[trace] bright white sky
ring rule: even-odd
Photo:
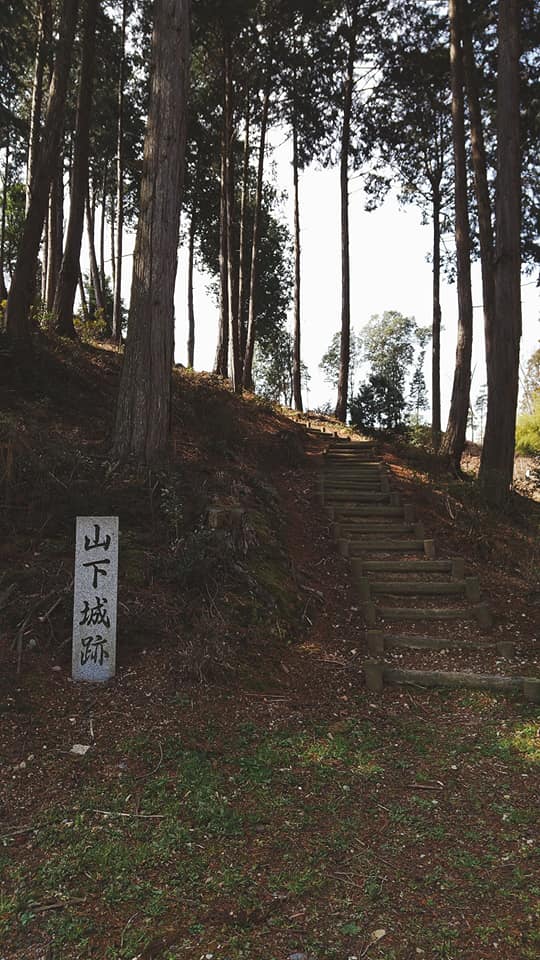
[[[394,198],[389,198],[379,210],[368,214],[364,210],[364,199],[359,180],[350,180],[351,263],[351,324],[358,332],[372,314],[394,309],[415,317],[420,325],[430,325],[432,316],[432,284],[431,265],[425,259],[431,248],[431,228],[421,224],[419,212],[414,207],[400,208]],[[341,309],[339,171],[320,170],[313,167],[302,173],[300,183],[302,270],[301,305],[302,329],[302,358],[310,370],[309,404],[312,408],[326,401],[336,402],[332,388],[324,382],[318,366],[334,332],[339,329]],[[208,279],[199,273],[195,279],[195,367],[200,370],[212,370],[217,336],[218,308],[207,291]],[[456,287],[443,282],[441,296],[444,328],[441,345],[441,380],[443,425],[446,420],[452,385],[456,338],[457,308]],[[522,367],[538,345],[540,334],[540,296],[533,277],[524,275],[522,291],[523,314]],[[481,281],[479,267],[473,269],[473,296],[475,325],[474,334],[472,398],[476,397],[485,380]],[[176,361],[186,363],[187,320],[186,261],[185,252],[180,259],[176,298]],[[278,184],[292,194],[292,169],[289,156],[290,146],[286,144],[272,156],[276,164]],[[283,211],[292,229],[292,204],[289,200]],[[430,358],[428,349],[425,374],[429,390],[430,378]]]
[[[360,180],[350,180],[351,262],[351,324],[357,332],[372,314],[391,309],[415,317],[420,325],[430,325],[432,317],[431,287],[432,283],[431,266],[425,259],[431,248],[431,228],[421,225],[419,212],[413,207],[402,209],[392,197],[377,212],[365,213]],[[339,170],[322,170],[312,167],[300,175],[302,270],[301,306],[302,324],[302,358],[311,373],[308,402],[311,408],[335,399],[332,388],[324,382],[318,365],[334,333],[341,326]],[[195,367],[199,370],[212,370],[217,338],[218,308],[208,290],[209,278],[197,272],[195,279]],[[441,298],[444,328],[441,345],[441,379],[443,428],[446,421],[452,386],[456,338],[457,310],[456,287],[443,282]],[[524,276],[522,291],[523,312],[522,369],[537,346],[540,336],[540,299],[534,276]],[[473,273],[474,332],[472,397],[474,401],[485,381],[481,280],[479,267],[475,266]],[[176,295],[176,361],[185,363],[187,355],[187,275],[185,249],[180,258]],[[273,152],[278,185],[292,194],[292,170],[289,143]],[[284,204],[283,212],[292,229],[292,202]],[[428,349],[425,374],[429,391],[431,374]],[[126,270],[128,284],[131,264],[127,259]]]

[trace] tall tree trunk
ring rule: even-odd
[[[226,186],[225,163],[225,140],[224,131],[222,130],[221,147],[220,196],[219,245],[220,302],[220,309],[217,350],[214,369],[217,374],[225,378],[228,376],[229,330],[229,303],[228,280],[228,244]]]
[[[253,390],[253,380],[252,371],[256,331],[256,317],[255,302],[257,278],[257,257],[259,241],[263,187],[264,164],[270,93],[270,65],[268,69],[263,100],[261,122],[259,151],[256,190],[251,251],[248,317],[245,354],[244,359],[243,380],[244,388]]]
[[[194,369],[195,318],[194,313],[193,279],[194,269],[194,248],[196,221],[194,213],[191,214],[189,237],[188,260],[188,319],[187,364],[189,368]]]
[[[292,374],[294,406],[297,411],[303,411],[301,384],[301,327],[300,304],[300,284],[301,280],[300,267],[300,230],[299,197],[298,144],[297,116],[296,105],[296,84],[293,93],[294,100],[293,111],[293,174],[294,196],[294,260],[295,264],[294,285],[294,324],[293,347],[293,365]]]
[[[441,407],[440,384],[440,345],[441,323],[440,285],[441,265],[441,201],[439,185],[433,183],[432,205],[433,227],[433,308],[432,331],[432,444],[435,451],[439,450],[441,439]]]
[[[48,267],[49,261],[49,247],[50,233],[49,229],[50,203],[48,203],[46,211],[43,233],[43,239],[42,246],[43,250],[42,254],[41,285],[41,290],[40,294],[42,303],[46,305],[47,297]]]
[[[452,121],[455,173],[455,231],[457,270],[458,314],[458,332],[454,380],[448,424],[443,446],[444,451],[449,457],[456,471],[460,471],[461,458],[465,444],[470,391],[473,318],[470,261],[470,234],[468,208],[464,113],[464,82],[462,48],[461,44],[463,17],[462,0],[449,0],[451,82],[452,86]]]
[[[348,170],[350,147],[350,132],[357,37],[357,3],[354,2],[351,17],[346,75],[344,85],[343,118],[341,141],[340,168],[341,224],[341,262],[342,296],[341,329],[340,364],[338,383],[338,392],[335,415],[338,420],[345,422],[347,413],[350,354],[350,272]]]
[[[69,216],[64,253],[53,308],[57,333],[75,339],[76,333],[73,322],[73,310],[76,291],[80,270],[80,256],[84,219],[85,198],[88,193],[88,173],[91,111],[93,84],[96,23],[99,5],[99,0],[85,0],[81,64],[75,128]]]
[[[46,304],[48,312],[52,312],[55,295],[63,252],[64,208],[63,156],[61,152],[56,161],[57,167],[50,186],[50,191],[48,215],[48,227],[49,233]]]
[[[116,212],[114,196],[110,196],[110,259],[112,280],[113,290],[115,285],[116,263]]]
[[[50,0],[40,0],[39,5],[38,21],[32,92],[27,160],[25,213],[29,209],[31,194],[31,185],[35,172],[40,143],[44,85],[44,73],[46,61],[48,36],[50,38],[51,14]]]
[[[78,281],[79,291],[81,302],[81,309],[84,322],[86,323],[90,320],[88,304],[81,270],[79,269],[78,277]]]
[[[85,200],[88,244],[89,250],[89,255],[90,277],[94,293],[96,311],[100,311],[102,317],[106,324],[108,323],[107,311],[104,292],[101,283],[95,248],[95,222],[93,210],[93,206],[87,193]]]
[[[35,268],[47,206],[50,185],[60,147],[68,83],[77,17],[78,0],[63,0],[59,29],[59,37],[41,145],[32,181],[30,203],[26,217],[14,274],[9,294],[7,308],[7,330],[12,342],[14,354],[21,362],[30,356],[32,350],[30,320],[30,311],[35,291]]]
[[[105,292],[105,237],[106,215],[107,179],[107,174],[108,170],[107,163],[105,163],[103,173],[101,199],[100,222],[99,245],[99,273],[101,288]]]
[[[233,135],[234,112],[233,99],[232,64],[232,52],[230,36],[226,31],[224,41],[224,112],[225,167],[226,221],[227,229],[229,332],[230,369],[233,389],[238,394],[242,389],[242,366],[240,354],[240,347],[238,313],[238,261],[236,257],[236,249],[234,231],[234,178]]]
[[[5,239],[6,223],[8,184],[10,169],[10,139],[8,130],[6,137],[3,178],[2,197],[2,206],[0,224],[0,301],[6,301],[8,293],[5,281]]]
[[[245,253],[248,204],[249,178],[250,134],[250,98],[248,89],[246,93],[245,122],[245,135],[243,156],[242,187],[240,213],[239,241],[238,276],[238,308],[239,324],[240,354],[242,361],[245,353],[247,331],[246,314],[246,279],[248,275]]]
[[[520,181],[520,101],[519,78],[520,38],[520,0],[499,0],[497,106],[497,147],[495,283],[495,309],[496,321],[486,336],[488,406],[479,478],[491,503],[501,504],[508,495],[513,479],[515,428],[519,375],[519,356],[521,332],[520,257],[521,186]]]
[[[124,211],[123,213],[124,193],[124,84],[127,10],[127,0],[123,0],[122,5],[121,45],[117,106],[118,104],[117,127],[117,235],[116,254],[116,267],[115,276],[112,327],[113,339],[120,343],[122,336],[122,301],[121,296],[122,274],[123,239]]]
[[[186,130],[186,107],[190,54],[190,0],[156,0],[152,45],[151,87],[147,128],[145,135],[139,218],[134,256],[128,331],[117,409],[114,443],[116,455],[122,457],[132,454],[140,461],[150,462],[166,448],[170,425],[171,378],[174,347],[174,293],[182,197]]]
[[[471,16],[468,0],[463,0],[464,8],[463,56],[465,79],[469,109],[475,194],[477,203],[483,298],[484,325],[486,331],[492,330],[495,320],[495,288],[494,247],[491,208],[488,183],[486,155],[479,95],[477,71],[475,62],[472,37]]]

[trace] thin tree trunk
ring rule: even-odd
[[[55,294],[63,252],[64,206],[63,157],[61,153],[57,159],[57,168],[50,187],[50,193],[48,215],[48,226],[49,230],[47,284],[46,302],[48,311],[52,312]]]
[[[297,411],[303,411],[301,385],[301,327],[300,304],[300,284],[301,280],[300,267],[300,229],[298,151],[298,137],[296,107],[296,87],[293,93],[294,100],[293,113],[293,173],[294,195],[294,260],[295,264],[294,285],[294,325],[293,348],[293,368],[292,373],[294,406]]]
[[[32,87],[32,93],[27,161],[26,184],[26,196],[25,211],[27,214],[29,208],[31,195],[31,186],[35,173],[40,143],[43,102],[44,74],[46,62],[48,23],[51,13],[49,0],[41,0],[39,7],[36,47],[34,63],[34,73]]]
[[[491,209],[487,173],[487,165],[476,67],[474,56],[470,18],[470,11],[467,0],[463,0],[464,6],[463,57],[470,120],[472,157],[475,193],[477,203],[482,279],[484,321],[486,331],[492,330],[495,322],[495,286],[494,263],[494,246]]]
[[[53,308],[57,333],[72,338],[77,337],[73,322],[73,309],[80,268],[80,255],[84,221],[85,198],[88,194],[88,173],[91,111],[93,84],[96,23],[100,0],[85,0],[81,63],[73,154],[73,169],[71,181],[70,208],[65,247]]]
[[[225,180],[228,270],[229,340],[230,368],[233,391],[239,393],[242,389],[242,367],[240,353],[238,310],[238,262],[235,255],[234,228],[234,164],[232,147],[233,143],[233,110],[232,55],[230,36],[226,34],[224,42],[224,127],[225,149]]]
[[[8,131],[6,139],[4,163],[2,198],[2,207],[0,225],[0,301],[6,301],[8,294],[4,275],[5,267],[5,237],[8,189],[8,184],[10,168],[10,140]]]
[[[174,294],[182,197],[186,130],[186,108],[190,53],[190,0],[156,0],[152,45],[151,87],[147,128],[145,136],[139,219],[134,256],[128,331],[117,409],[114,443],[115,455],[122,457],[132,454],[140,461],[149,462],[165,450],[170,428],[171,379],[174,348]]]
[[[470,234],[468,208],[464,113],[464,82],[461,40],[462,32],[462,0],[449,0],[451,82],[452,86],[452,121],[455,171],[455,229],[457,272],[458,312],[458,331],[454,380],[448,424],[443,446],[444,451],[458,472],[465,443],[470,391],[473,320],[470,262]]]
[[[101,201],[100,226],[100,246],[99,273],[101,288],[104,292],[105,288],[105,237],[106,213],[107,179],[107,163],[105,163],[103,174]]]
[[[113,339],[120,343],[122,336],[122,301],[121,296],[122,274],[123,239],[124,211],[123,213],[124,193],[124,92],[125,58],[127,11],[127,0],[123,0],[122,9],[121,44],[120,65],[118,87],[117,148],[117,229],[116,262],[112,326]]]
[[[91,203],[87,192],[85,200],[88,244],[89,254],[90,278],[94,292],[94,296],[96,311],[100,311],[102,319],[107,323],[108,322],[104,292],[102,289],[95,248],[95,222]]]
[[[441,439],[441,407],[440,384],[440,345],[441,323],[440,285],[441,263],[441,225],[440,221],[441,207],[441,201],[439,187],[433,185],[433,274],[433,307],[432,330],[432,444],[435,451],[439,450]]]
[[[220,308],[218,338],[215,365],[215,372],[225,378],[228,376],[229,328],[228,264],[227,229],[227,209],[226,196],[224,131],[222,134],[221,148],[220,193],[219,249],[220,299]]]
[[[263,187],[264,164],[270,93],[270,67],[268,67],[262,110],[259,151],[255,202],[251,251],[249,294],[248,319],[243,375],[243,384],[246,389],[253,390],[253,380],[252,371],[256,331],[256,318],[255,303],[257,276],[257,257],[259,241]]]
[[[188,258],[188,330],[187,353],[188,357],[187,362],[188,367],[194,369],[195,321],[194,312],[193,279],[194,267],[194,247],[196,222],[194,214],[192,213],[190,224]]]
[[[513,479],[516,413],[519,378],[519,358],[521,331],[520,264],[521,187],[520,180],[520,101],[519,78],[520,38],[520,0],[499,0],[497,107],[497,171],[496,194],[495,307],[496,322],[487,334],[486,341],[488,392],[488,406],[479,478],[491,503],[501,504],[508,495]]]
[[[43,249],[42,258],[41,283],[41,303],[46,305],[47,295],[48,270],[49,256],[49,249],[50,233],[49,229],[50,203],[47,207],[43,232],[43,241],[42,245]]]
[[[78,282],[80,298],[81,298],[81,309],[84,322],[86,323],[90,320],[88,304],[81,270],[79,268]]]
[[[116,265],[116,211],[114,197],[112,195],[110,201],[110,259],[112,280],[113,290],[115,285]]]
[[[352,14],[346,74],[344,87],[343,120],[341,142],[340,172],[341,220],[341,263],[342,285],[341,339],[340,356],[340,366],[338,382],[338,394],[335,415],[338,420],[345,422],[347,414],[350,353],[350,274],[348,168],[350,147],[350,131],[357,36],[357,6],[355,2]]]
[[[30,357],[32,349],[30,319],[30,311],[35,292],[35,268],[47,206],[50,185],[54,170],[55,159],[59,152],[64,118],[65,106],[77,16],[78,0],[64,0],[61,14],[58,45],[41,145],[31,186],[31,199],[24,226],[15,270],[9,294],[7,308],[7,330],[12,342],[14,354],[21,362]]]
[[[250,126],[250,101],[249,89],[246,93],[245,134],[243,157],[242,188],[240,214],[239,239],[238,280],[238,309],[239,321],[240,355],[243,360],[245,353],[247,331],[246,316],[246,280],[248,273],[245,254],[246,232],[246,223],[248,207],[249,173],[250,142],[249,138]]]

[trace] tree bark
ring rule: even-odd
[[[82,274],[83,273],[79,270],[78,278],[78,282],[79,290],[81,301],[81,308],[83,319],[86,324],[90,319],[88,305]]]
[[[96,23],[99,5],[99,0],[85,0],[81,64],[75,128],[69,216],[65,247],[53,307],[56,329],[58,335],[76,338],[76,333],[73,322],[73,308],[80,270],[80,255],[84,221],[84,211],[85,199],[88,193],[88,173],[91,111],[93,86]]]
[[[38,23],[32,92],[27,160],[25,213],[27,213],[30,205],[32,179],[34,178],[40,143],[44,85],[44,74],[46,62],[47,46],[47,41],[51,31],[51,9],[49,0],[40,0],[39,6]]]
[[[10,141],[9,132],[7,132],[6,139],[3,176],[2,199],[2,206],[0,224],[0,301],[7,300],[8,293],[5,281],[5,240],[6,220],[7,206],[8,184],[10,168]]]
[[[107,323],[107,315],[105,297],[103,289],[101,285],[101,280],[97,262],[95,247],[95,223],[94,216],[88,192],[85,199],[86,213],[87,231],[89,254],[90,278],[94,292],[94,298],[96,310],[101,312],[102,319]]]
[[[99,243],[99,250],[100,254],[99,261],[99,274],[101,289],[105,291],[105,237],[106,215],[107,181],[107,163],[105,163],[103,173],[101,199],[100,224]]]
[[[256,332],[256,316],[255,303],[257,276],[257,257],[259,242],[263,187],[264,165],[270,94],[270,66],[268,69],[263,100],[261,122],[258,165],[251,251],[248,318],[243,374],[243,384],[246,389],[253,390],[253,378],[252,371]]]
[[[294,282],[294,323],[293,346],[293,367],[292,372],[294,408],[298,411],[303,411],[301,381],[301,320],[300,305],[301,263],[299,193],[298,144],[296,89],[296,66],[295,71],[293,95],[293,121],[292,125],[293,143],[293,175],[294,197],[294,261],[295,265]]]
[[[117,224],[116,265],[114,285],[114,292],[112,326],[112,337],[119,343],[122,338],[122,301],[121,296],[124,216],[123,212],[124,188],[124,90],[127,0],[123,0],[122,5],[121,48],[117,104],[118,110],[117,121]]]
[[[54,170],[55,160],[59,153],[65,110],[65,106],[77,17],[78,0],[64,0],[60,20],[58,44],[41,144],[30,191],[30,203],[24,225],[19,252],[7,303],[7,329],[15,356],[20,362],[30,357],[32,349],[30,321],[30,311],[35,291],[35,268],[47,206],[50,185]]]
[[[225,168],[225,144],[224,132],[222,132],[221,145],[220,198],[219,245],[220,302],[220,309],[217,350],[214,369],[217,374],[225,378],[228,376],[229,328],[228,264],[228,245],[226,189]]]
[[[187,364],[189,368],[194,369],[195,318],[194,313],[193,279],[194,267],[194,248],[196,220],[194,214],[192,213],[190,225],[189,238],[188,261],[188,330],[187,353]]]
[[[484,323],[486,332],[492,330],[495,322],[495,295],[494,248],[491,207],[488,184],[486,155],[479,95],[477,71],[474,56],[470,18],[470,11],[467,0],[463,0],[464,7],[463,58],[470,120],[472,157],[474,176],[474,184],[478,215],[479,237],[482,279]]]
[[[57,166],[50,188],[48,219],[48,229],[49,233],[46,296],[47,310],[52,313],[55,293],[57,286],[63,251],[64,209],[63,156],[61,152],[56,162]]]
[[[354,2],[349,30],[349,45],[345,80],[344,85],[343,118],[341,141],[340,166],[341,228],[341,278],[342,296],[341,329],[340,364],[338,383],[338,392],[335,415],[338,420],[345,422],[347,414],[350,354],[350,263],[349,232],[348,169],[350,146],[350,133],[357,36],[357,3]]]
[[[499,0],[497,106],[497,178],[496,185],[495,310],[496,321],[486,337],[488,406],[479,478],[485,489],[488,499],[495,504],[501,504],[508,495],[513,479],[515,428],[519,375],[519,356],[521,332],[520,263],[521,190],[520,161],[520,100],[519,77],[520,39],[520,0]]]
[[[232,68],[232,49],[230,37],[226,31],[224,42],[224,100],[225,180],[227,247],[228,297],[229,315],[229,347],[230,361],[228,365],[230,370],[233,389],[236,394],[242,391],[242,366],[240,354],[239,324],[238,317],[238,264],[234,233],[234,193],[233,122],[234,118]]]
[[[458,315],[458,330],[455,371],[448,424],[443,447],[456,471],[460,471],[461,458],[465,444],[470,392],[473,319],[470,261],[470,234],[468,208],[464,111],[464,81],[461,39],[462,35],[462,0],[449,0],[451,82],[452,86],[452,122],[455,172],[455,233],[457,269]]]
[[[183,182],[186,130],[186,108],[190,53],[190,0],[156,0],[152,44],[152,61],[149,111],[144,147],[140,210],[134,256],[127,340],[118,401],[114,441],[115,455],[124,458],[131,454],[139,461],[150,462],[165,450],[170,427],[171,378],[174,346],[174,295]]]
[[[441,323],[440,285],[441,263],[441,205],[440,190],[434,184],[433,191],[432,213],[433,219],[433,307],[432,332],[432,444],[435,451],[439,450],[441,439],[441,407],[440,384],[440,345]]]
[[[239,243],[238,274],[238,309],[239,323],[240,355],[243,360],[245,352],[247,332],[246,315],[246,280],[248,273],[245,254],[249,184],[250,128],[250,99],[248,90],[246,94],[245,135],[243,158],[241,203],[240,210]]]

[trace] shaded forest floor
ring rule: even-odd
[[[19,381],[0,357],[0,441],[15,454],[2,491],[0,705],[0,957],[4,960],[103,960],[107,958],[259,960],[383,960],[531,960],[538,955],[537,801],[540,748],[538,709],[513,697],[386,688],[381,697],[365,692],[363,626],[345,560],[339,557],[315,494],[320,445],[291,420],[251,397],[241,402],[212,377],[175,373],[173,440],[169,458],[150,472],[121,467],[109,460],[108,445],[119,362],[107,349],[53,344],[40,351],[33,381]],[[504,515],[487,511],[473,486],[449,482],[436,461],[410,448],[385,447],[384,454],[399,488],[416,503],[430,533],[467,559],[496,615],[496,629],[512,635],[518,644],[517,670],[535,673],[539,623],[539,506],[518,496]],[[75,685],[69,679],[74,517],[78,514],[120,515],[119,673],[106,687]],[[225,525],[212,530],[206,519],[210,507],[221,509]],[[90,747],[83,757],[70,752],[74,743]]]

